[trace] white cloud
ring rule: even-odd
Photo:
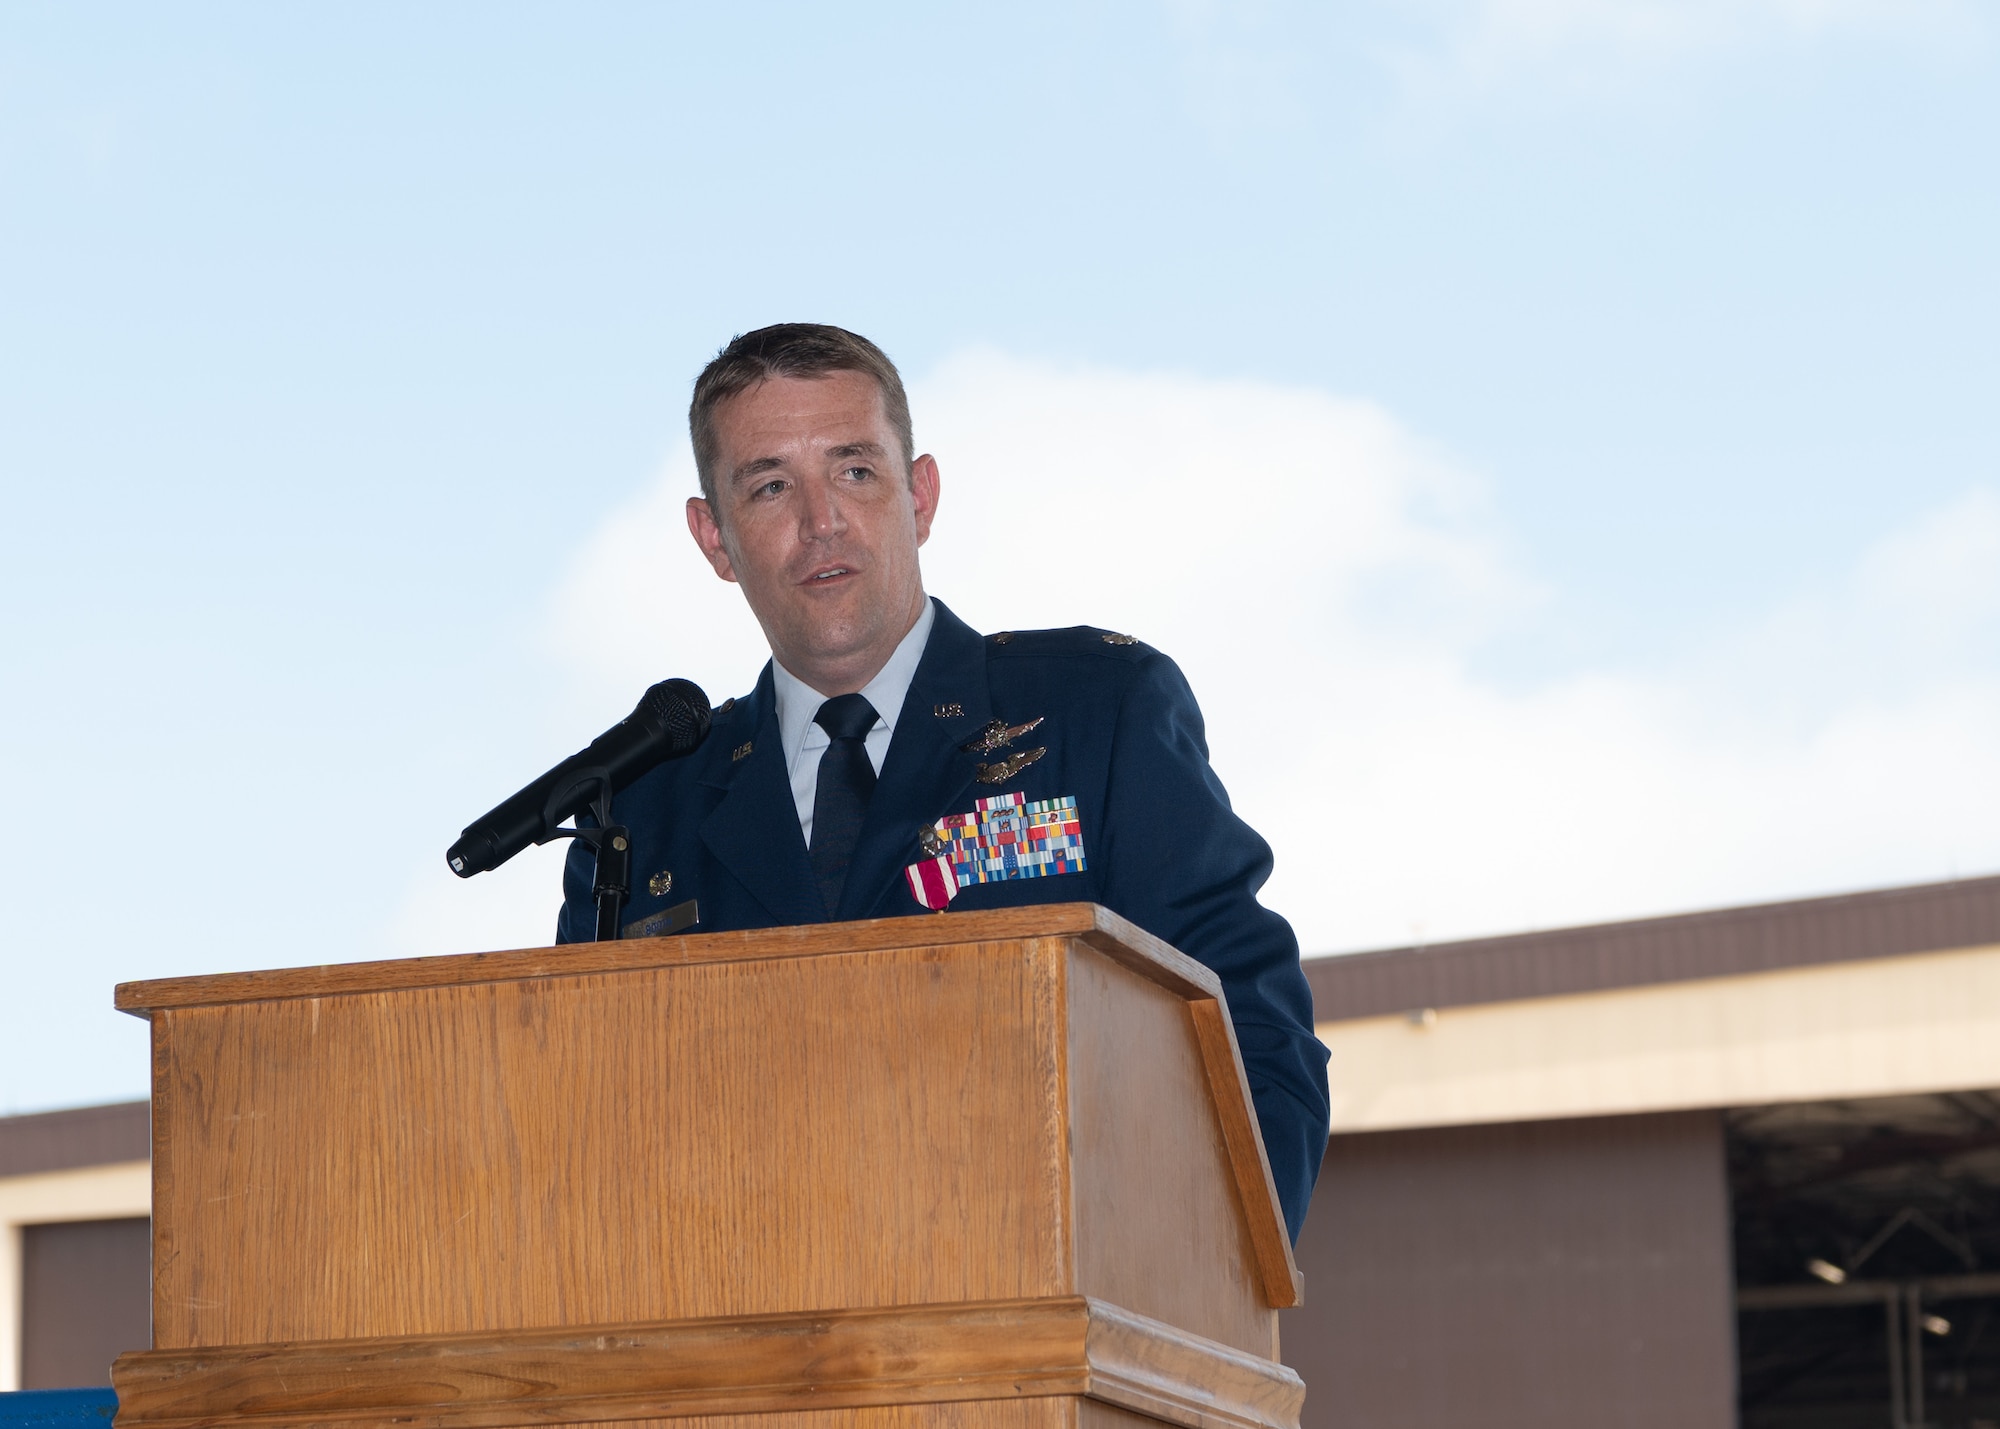
[[[1900,529],[1884,533],[1839,585],[1798,596],[1772,612],[1746,623],[1736,636],[1708,653],[1694,673],[1705,687],[1727,686],[1753,707],[1767,725],[1800,729],[1835,712],[1907,707],[1913,701],[1948,698],[1994,677],[2000,632],[2000,495],[1976,487]]]
[[[1205,704],[1216,765],[1243,813],[1273,841],[1280,865],[1265,900],[1292,918],[1312,951],[1628,916],[2000,869],[2000,641],[2000,500],[1983,490],[1878,544],[1844,585],[1745,624],[1739,636],[1683,667],[1640,673],[1583,672],[1522,691],[1476,677],[1468,659],[1492,631],[1550,615],[1534,583],[1514,567],[1478,484],[1372,406],[1307,390],[1042,366],[977,353],[957,359],[912,389],[920,442],[944,467],[944,503],[924,564],[929,588],[982,629],[1086,622],[1130,630],[1176,656]],[[574,566],[551,611],[548,637],[600,708],[671,672],[697,678],[716,698],[748,688],[763,653],[737,592],[712,577],[684,533],[679,506],[694,484],[684,455],[648,497],[612,520]],[[541,940],[551,911],[546,890],[514,938],[483,926],[489,945]]]
[[[712,693],[747,690],[766,658],[761,633],[735,587],[715,577],[695,547],[685,525],[684,502],[698,491],[691,454],[683,443],[656,486],[607,523],[571,562],[539,636],[546,651],[574,674],[566,684],[580,703],[597,706],[636,700],[635,674],[647,683],[671,675],[691,679]]]
[[[1856,583],[1859,611],[1892,622],[1894,638],[1913,640],[1916,648],[1936,656],[1961,648],[1993,647],[2000,632],[2000,495],[1976,488],[1957,501],[1879,543],[1863,564]]]

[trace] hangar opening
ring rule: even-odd
[[[1919,1429],[1989,1429],[2000,1424],[2000,1092],[1980,1090],[1735,1109],[1725,1115],[1737,1313],[1738,1402],[1742,1429]]]

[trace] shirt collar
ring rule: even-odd
[[[921,615],[874,678],[860,692],[878,713],[878,725],[886,726],[891,736],[935,621],[935,604],[927,597]],[[772,664],[778,723],[787,766],[793,765],[806,742],[816,735],[815,743],[828,743],[828,738],[812,719],[827,697],[790,672],[773,657]]]

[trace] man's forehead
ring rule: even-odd
[[[880,385],[868,373],[839,370],[812,376],[777,375],[761,378],[717,404],[716,416],[737,423],[779,420],[833,420],[843,417],[883,417],[886,410]]]
[[[888,450],[886,414],[879,386],[867,374],[840,372],[813,378],[776,377],[763,380],[717,405],[715,428],[724,459],[733,477],[797,460],[860,457],[881,459]]]

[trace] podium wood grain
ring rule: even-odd
[[[1088,1398],[1192,1429],[1279,1429],[1295,1421],[1303,1393],[1295,1374],[1280,1366],[1085,1298],[1055,1297],[1040,1300],[756,1317],[480,1336],[436,1336],[201,1351],[152,1351],[121,1360],[120,1409],[155,1429],[198,1429],[219,1422],[256,1425],[326,1422],[367,1429],[415,1424],[430,1429],[482,1429],[526,1423],[623,1422],[658,1415],[685,1417],[1038,1398]]]
[[[439,1346],[553,1333],[638,1336],[642,1327],[995,1305],[1159,1327],[1197,1384],[1239,1359],[1278,1369],[1278,1382],[1209,1403],[1119,1400],[1111,1371],[1085,1367],[1039,1397],[1069,1403],[1067,1429],[1118,1429],[1100,1410],[1206,1426],[1296,1423],[1276,1358],[1276,1307],[1295,1301],[1297,1282],[1219,988],[1207,970],[1098,907],[1064,906],[165,981],[120,988],[119,1005],[153,1021],[155,1350],[119,1361],[120,1425],[311,1421],[313,1406],[259,1410],[216,1387],[255,1365],[346,1365],[343,1375],[404,1385],[393,1405],[329,1410],[333,1420],[411,1423]],[[682,1429],[722,1413],[792,1414],[798,1405],[740,1385],[722,1398],[597,1405],[585,1419],[670,1417]],[[946,1423],[1042,1424],[1007,1393],[966,1390]],[[883,1401],[836,1408],[814,1374],[793,1377],[819,1429],[850,1411],[886,1427],[909,1407]],[[461,1424],[582,1422],[560,1394],[527,1419],[505,1395]],[[203,1405],[161,1387],[200,1381],[222,1396]],[[1029,1367],[1009,1362],[987,1378],[1012,1383]],[[964,1419],[967,1393],[995,1417]],[[396,1352],[417,1379],[388,1373]]]

